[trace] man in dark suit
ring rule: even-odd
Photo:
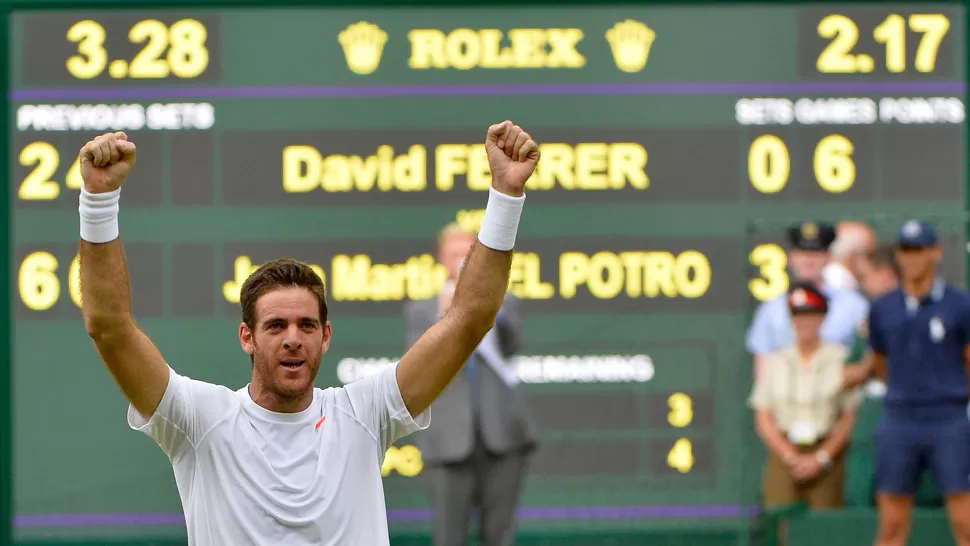
[[[515,510],[530,456],[536,445],[536,428],[518,386],[518,380],[510,358],[520,351],[522,343],[520,301],[508,293],[494,326],[459,373],[431,406],[432,424],[414,437],[431,477],[435,518],[433,543],[437,546],[460,546],[466,543],[472,507],[480,510],[479,537],[484,546],[513,545],[515,533]],[[449,307],[462,262],[477,235],[452,223],[438,237],[438,262],[446,267],[449,277],[441,294],[431,299],[408,301],[404,311],[407,346],[411,346]]]

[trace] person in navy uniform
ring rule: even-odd
[[[913,501],[924,467],[931,471],[943,495],[954,539],[958,546],[970,546],[970,383],[970,293],[941,279],[936,272],[943,255],[934,228],[927,222],[912,220],[902,225],[897,236],[896,257],[901,275],[900,286],[872,302],[869,320],[869,354],[865,365],[886,383],[885,410],[875,432],[877,463],[877,502],[879,517],[877,546],[903,546],[908,539]]]

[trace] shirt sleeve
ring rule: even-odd
[[[868,327],[868,337],[869,347],[875,352],[884,355],[886,354],[886,344],[883,330],[879,322],[879,311],[878,307],[874,306],[869,310]]]
[[[770,353],[778,349],[775,344],[771,334],[771,323],[772,319],[771,306],[771,301],[762,303],[758,306],[752,318],[751,324],[746,334],[745,345],[749,353],[754,355]]]
[[[864,322],[869,311],[868,302],[857,293],[843,290],[836,293],[832,300],[832,305],[820,332],[822,338],[826,341],[838,344],[851,348],[858,331],[859,326]]]
[[[751,409],[756,410],[768,409],[770,398],[771,370],[774,366],[774,355],[768,357],[766,364],[762,367],[761,371],[754,383],[753,387],[748,399],[748,404]]]
[[[216,425],[228,416],[235,401],[232,391],[224,387],[192,379],[181,375],[170,368],[169,381],[164,394],[154,414],[147,419],[129,404],[127,415],[128,426],[134,430],[142,432],[152,438],[172,460],[182,453],[193,450]]]
[[[398,363],[394,363],[376,373],[358,380],[345,386],[344,390],[350,405],[350,410],[356,419],[375,436],[385,451],[397,440],[420,430],[426,429],[430,424],[430,407],[415,418],[411,415],[404,403],[397,380],[396,371]]]

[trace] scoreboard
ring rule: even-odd
[[[126,428],[125,403],[86,337],[80,316],[77,209],[80,147],[96,134],[124,130],[138,146],[138,163],[123,191],[121,221],[137,319],[179,373],[241,389],[251,373],[237,340],[239,287],[261,262],[283,256],[311,262],[327,284],[334,340],[321,368],[318,387],[344,385],[391,363],[404,351],[403,302],[431,297],[443,286],[443,270],[435,264],[435,235],[449,221],[477,229],[490,182],[483,144],[486,126],[509,118],[527,129],[542,146],[542,158],[530,182],[508,289],[523,300],[526,345],[517,370],[542,435],[522,500],[522,527],[622,529],[717,525],[751,515],[761,463],[747,408],[751,362],[741,343],[752,306],[781,294],[788,286],[782,228],[799,221],[870,220],[885,234],[909,215],[941,220],[949,279],[963,283],[966,191],[966,47],[962,4],[831,4],[797,5],[424,7],[402,8],[248,8],[16,11],[8,19],[8,188],[12,233],[10,245],[15,536],[66,537],[168,538],[184,536],[180,505],[169,462],[151,440]],[[411,437],[390,448],[383,469],[391,533],[430,525],[427,470]]]

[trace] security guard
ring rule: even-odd
[[[828,249],[836,235],[833,225],[809,222],[789,228],[787,235],[791,248],[787,257],[793,284],[808,283],[816,287],[829,299],[829,310],[820,330],[820,336],[825,341],[851,347],[856,337],[857,328],[865,319],[868,312],[868,302],[858,292],[851,290],[841,290],[823,285],[822,272],[829,259]],[[746,336],[746,348],[754,356],[754,375],[758,377],[767,355],[790,345],[795,341],[787,299],[787,294],[783,294],[758,306]]]
[[[925,466],[930,469],[944,497],[955,541],[960,546],[970,546],[970,390],[970,294],[938,277],[936,270],[943,256],[934,228],[926,222],[912,220],[901,226],[897,238],[896,257],[901,275],[901,287],[873,301],[869,319],[870,353],[866,363],[887,385],[884,414],[875,432],[877,456],[877,499],[879,514],[878,546],[903,545],[907,541],[914,495]]]
[[[828,309],[826,298],[810,283],[792,285],[787,298],[795,333],[795,340],[793,344],[767,356],[766,365],[756,380],[748,401],[755,414],[756,431],[766,446],[768,455],[765,466],[762,501],[767,506],[786,505],[803,499],[811,508],[834,508],[842,505],[845,470],[845,451],[853,425],[855,411],[862,399],[860,389],[845,391],[841,386],[848,348],[843,345],[823,341],[818,334]]]

